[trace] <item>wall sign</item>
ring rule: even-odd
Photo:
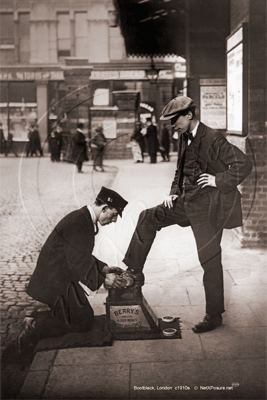
[[[247,24],[243,24],[234,34],[227,38],[227,133],[246,135],[248,131],[247,127],[248,123],[248,86],[247,79],[248,75],[247,58]]]
[[[13,72],[15,71],[3,71],[3,69],[1,73],[0,71],[0,80],[5,81],[16,81],[34,80],[32,81],[39,80],[64,80],[64,75],[63,71],[19,71]]]
[[[226,86],[200,86],[200,113],[201,121],[208,126],[214,129],[226,129]]]
[[[145,70],[131,70],[105,71],[101,71],[93,70],[90,77],[90,80],[144,80],[142,79],[147,80],[146,74]],[[171,70],[160,70],[158,79],[173,79],[173,74]]]

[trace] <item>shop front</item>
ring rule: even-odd
[[[17,152],[23,152],[28,139],[29,128],[33,123],[37,124],[42,144],[43,146],[46,142],[48,131],[48,123],[49,119],[52,115],[53,111],[51,107],[49,109],[49,97],[52,97],[51,91],[53,84],[60,85],[64,78],[61,70],[39,70],[16,68],[9,70],[2,69],[0,76],[0,117],[5,138],[6,140],[10,132],[13,137],[14,146]],[[52,118],[57,118],[55,114]]]

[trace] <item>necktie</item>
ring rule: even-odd
[[[98,225],[96,221],[95,227],[95,231],[94,235],[97,235],[99,231]]]
[[[191,141],[195,140],[194,139],[193,134],[192,136],[192,132],[187,132],[183,134],[183,139],[186,141],[190,140]]]

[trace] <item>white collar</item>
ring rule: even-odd
[[[77,131],[81,132],[82,133],[84,132],[80,129],[78,128],[77,127]]]
[[[192,131],[192,136],[195,137],[197,132],[198,127],[200,122],[198,120],[197,123],[195,127]]]
[[[87,207],[92,219],[93,223],[96,224],[97,222],[97,218],[95,213],[91,205],[88,205]]]

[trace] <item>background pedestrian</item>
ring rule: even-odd
[[[132,135],[130,141],[133,157],[135,163],[139,163],[143,162],[141,150],[139,145],[134,136],[135,135]]]
[[[8,134],[7,142],[6,143],[5,156],[7,157],[9,153],[10,152],[12,151],[17,158],[18,156],[18,155],[15,150],[14,147],[13,139],[13,135],[10,131]]]
[[[157,133],[157,127],[152,124],[152,120],[149,116],[149,118],[147,118],[147,132],[145,136],[145,137],[147,141],[148,151],[150,158],[150,163],[156,163],[157,161],[157,153],[159,150],[159,143]]]
[[[145,143],[144,135],[143,135],[141,131],[142,129],[140,121],[137,121],[135,126],[135,130],[134,137],[137,143],[139,144],[141,152],[142,159],[142,163],[144,161]]]
[[[73,139],[74,144],[73,149],[73,160],[76,164],[78,173],[83,173],[82,168],[82,166],[84,161],[88,161],[87,151],[87,147],[86,138],[82,130],[84,126],[83,123],[79,123],[77,127],[77,130],[75,135]]]
[[[169,131],[168,130],[166,124],[164,124],[164,127],[162,133],[161,142],[162,150],[162,154],[164,161],[170,161],[169,155],[170,145]]]
[[[43,150],[42,152],[40,137],[38,129],[38,124],[37,126],[34,122],[31,126],[30,135],[30,152],[32,157],[34,153],[37,157],[38,154],[37,154],[39,151],[39,157],[43,156]]]
[[[95,149],[96,152],[94,160],[94,164],[93,169],[96,171],[98,171],[97,167],[100,168],[100,172],[104,172],[103,166],[103,162],[104,150],[106,142],[106,139],[103,133],[103,128],[102,126],[98,126],[95,130],[95,134],[92,139],[91,142],[93,146],[96,150]]]
[[[1,138],[0,147],[1,145],[0,149],[0,153],[4,153],[6,149],[6,141],[2,127],[2,122],[0,122],[0,134]]]

